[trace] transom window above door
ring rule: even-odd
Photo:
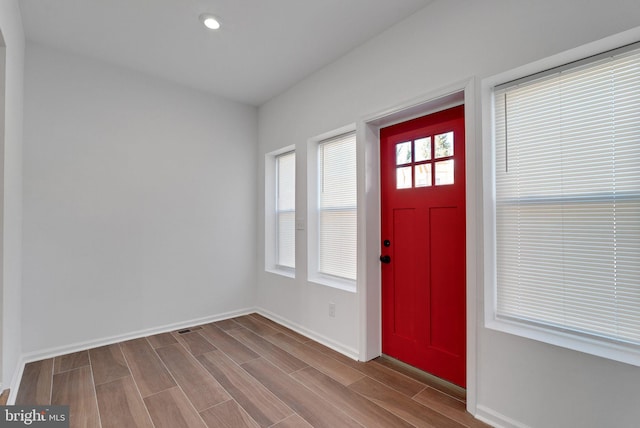
[[[409,141],[400,142],[396,144],[396,189],[403,189],[436,186],[454,184],[454,135],[453,131],[425,136]]]

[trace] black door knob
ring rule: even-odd
[[[389,255],[384,255],[380,256],[380,261],[383,263],[387,264],[391,262],[391,259]]]

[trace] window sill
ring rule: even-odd
[[[317,275],[309,277],[308,281],[317,285],[326,286],[333,288],[339,289],[345,291],[355,293],[356,291],[356,281],[336,277],[332,277],[327,275]]]
[[[521,321],[493,317],[485,321],[485,327],[494,330],[519,336],[557,346],[620,362],[640,367],[640,346],[611,341],[594,336],[582,335],[576,332],[558,330]]]
[[[296,275],[295,274],[295,269],[284,268],[278,267],[273,267],[271,268],[267,268],[266,267],[265,272],[282,276],[290,278],[295,279]]]

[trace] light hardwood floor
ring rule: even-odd
[[[167,428],[196,427],[272,427],[276,428],[299,427],[402,427],[467,428],[488,427],[465,411],[464,390],[385,357],[366,363],[359,363],[257,314],[244,316],[191,328],[188,332],[165,333],[26,364],[15,404],[49,405],[54,404],[70,405],[71,427],[110,428],[146,427]]]

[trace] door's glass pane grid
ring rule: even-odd
[[[438,161],[432,160],[450,157],[454,155],[454,131],[420,138],[411,141],[407,141],[396,144],[396,169],[396,189],[406,189],[416,187],[428,187],[434,185],[446,185],[454,183],[454,166],[453,159]],[[435,181],[433,172],[435,168]]]

